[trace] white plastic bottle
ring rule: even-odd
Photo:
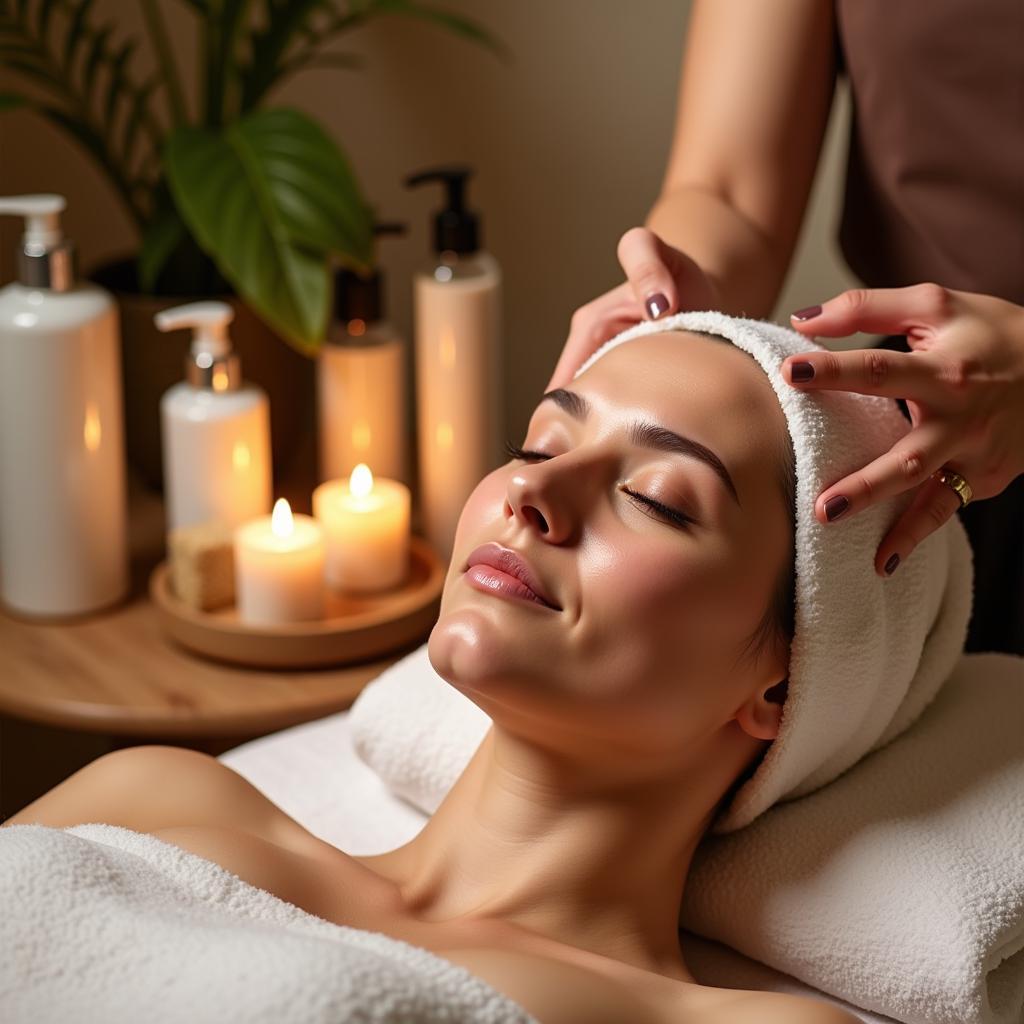
[[[464,208],[464,183],[470,172],[464,167],[428,169],[406,180],[410,187],[428,181],[442,181],[447,187],[447,204],[434,218],[434,258],[414,275],[415,359],[419,485],[423,532],[444,561],[450,558],[458,519],[465,501],[480,480],[501,462],[500,429],[503,415],[501,378],[501,270],[495,258],[479,246],[479,216]]]
[[[0,290],[0,596],[8,609],[25,616],[52,618],[71,617],[94,612],[122,601],[130,589],[119,323],[116,304],[108,292],[91,282],[75,282],[73,244],[62,237],[58,216],[67,204],[61,195],[37,194],[0,198],[0,212],[26,217],[26,228],[18,254],[19,280]]]
[[[242,383],[239,358],[232,353],[227,328],[235,313],[229,304],[212,300],[187,304],[158,312],[153,319],[162,332],[189,327],[195,331],[185,366],[185,380],[169,388],[161,400],[161,416],[167,529],[216,520],[230,527],[271,511],[272,492],[269,403],[266,394],[258,385]]]

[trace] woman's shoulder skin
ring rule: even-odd
[[[389,883],[383,877],[375,887],[373,871],[309,832],[233,770],[209,755],[181,748],[153,745],[117,750],[92,762],[2,824],[42,824],[59,828],[87,822],[103,822],[147,833],[220,865],[243,880],[313,914],[352,927],[381,932],[422,947],[465,969],[513,999],[543,1024],[719,1024],[859,1024],[858,1019],[829,1003],[785,994],[728,990],[662,979],[648,987],[641,981],[630,983],[559,957],[488,944],[485,934],[472,944],[451,941],[452,934],[437,926],[433,938],[421,927],[402,928]]]

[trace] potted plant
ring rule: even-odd
[[[128,457],[134,467],[150,484],[161,484],[158,398],[181,375],[188,334],[159,335],[151,319],[157,310],[198,298],[221,297],[236,307],[232,335],[247,376],[270,392],[276,468],[288,459],[305,425],[312,394],[312,356],[323,340],[329,314],[331,261],[366,270],[373,262],[373,217],[345,154],[318,123],[298,110],[268,105],[268,95],[284,78],[311,66],[356,67],[355,57],[324,49],[344,33],[386,14],[420,18],[501,52],[502,46],[476,22],[414,0],[182,0],[194,13],[200,46],[198,112],[190,116],[158,1],[140,0],[148,40],[156,59],[156,72],[141,81],[130,67],[139,39],[116,40],[116,25],[98,21],[92,0],[0,0],[0,61],[33,87],[33,94],[0,93],[0,111],[28,105],[75,137],[102,169],[138,229],[140,244],[135,254],[96,269],[90,276],[113,291],[121,308]],[[165,100],[169,124],[157,117],[156,102]]]

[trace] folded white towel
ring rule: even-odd
[[[420,948],[382,934],[331,924],[252,886],[212,862],[151,836],[108,825],[88,824],[62,829],[17,824],[0,830],[0,1017],[9,1024],[111,1024],[145,1022],[232,1024],[335,1024],[339,1021],[537,1024],[521,1007],[461,967]]]

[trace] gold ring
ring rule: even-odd
[[[942,467],[933,474],[939,481],[951,487],[958,495],[961,501],[961,508],[966,507],[973,497],[973,491],[963,476],[948,468]]]

